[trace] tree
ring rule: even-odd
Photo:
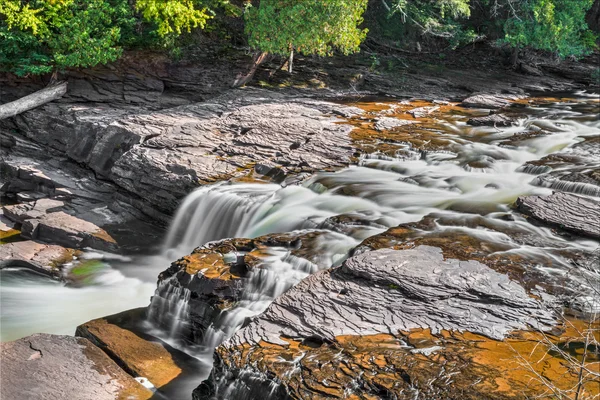
[[[131,10],[123,6],[127,4],[125,0],[35,0],[31,1],[11,0],[3,0],[0,4],[0,64],[3,70],[19,75],[40,74],[52,72],[69,67],[90,67],[98,64],[116,60],[121,54],[122,50],[118,44],[120,37],[120,25],[130,23],[132,17]]]
[[[288,70],[292,72],[293,55],[295,51],[305,55],[317,55],[322,56],[331,55],[336,48],[344,54],[349,54],[358,51],[360,44],[366,36],[367,30],[359,27],[362,21],[362,16],[366,8],[368,0],[305,0],[301,1],[293,0],[261,0],[256,7],[249,3],[245,12],[246,29],[250,46],[263,52],[284,56],[289,55]]]
[[[462,20],[466,20],[470,15],[469,0],[394,0],[389,6],[386,0],[382,0],[384,5],[391,15],[399,15],[403,23],[407,22],[413,24],[420,29],[422,35],[429,35],[439,37],[457,42],[461,40],[457,39],[463,32],[463,27]]]
[[[586,14],[593,4],[593,0],[506,0],[502,1],[494,0],[491,7],[496,11],[492,16],[499,17],[502,10],[505,14],[504,29],[505,36],[504,41],[514,47],[517,53],[520,48],[527,47],[554,52],[560,57],[573,56],[579,56],[589,53],[595,46],[595,35],[589,29],[586,22]]]

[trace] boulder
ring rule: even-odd
[[[576,234],[590,237],[596,239],[600,239],[600,226],[597,221],[600,221],[600,200],[568,193],[556,192],[548,196],[522,196],[517,199],[516,204],[517,208],[524,213],[544,223],[572,232]]]
[[[89,247],[106,251],[117,251],[117,245],[115,241],[106,231],[91,223],[70,215],[62,211],[46,214],[37,219],[28,219],[23,222],[22,227],[22,236],[33,239],[79,249]]]
[[[125,372],[103,352],[86,339],[73,337],[43,334],[36,334],[11,342],[0,343],[1,360],[0,369],[0,398],[5,399],[58,400],[70,399],[75,400],[112,400],[132,398],[141,400],[152,398],[152,392],[145,388]]]
[[[31,269],[39,273],[58,279],[62,277],[60,267],[72,261],[74,256],[78,255],[77,251],[59,246],[45,244],[30,240],[10,243],[0,245],[0,268],[13,267],[23,267]]]

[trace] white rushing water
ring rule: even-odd
[[[295,257],[286,249],[274,247],[259,270],[251,272],[247,288],[237,307],[222,314],[206,335],[204,346],[213,347],[231,335],[246,318],[262,312],[273,299],[310,274],[340,262],[352,248],[365,238],[402,223],[415,222],[432,213],[465,222],[459,226],[436,223],[436,230],[463,231],[500,245],[505,254],[525,254],[536,260],[555,259],[551,267],[540,262],[540,268],[551,274],[565,274],[564,262],[555,253],[565,247],[589,251],[597,246],[597,242],[582,239],[571,242],[555,235],[550,229],[537,227],[518,216],[509,221],[503,219],[510,212],[510,205],[519,195],[552,193],[551,189],[536,181],[536,174],[547,172],[547,168],[522,167],[525,163],[559,151],[570,151],[570,147],[583,140],[600,134],[600,121],[589,117],[591,99],[583,109],[580,101],[533,108],[524,111],[518,126],[504,128],[470,127],[458,119],[439,120],[441,131],[451,144],[446,151],[420,153],[406,145],[402,156],[392,157],[379,154],[364,156],[357,165],[334,172],[317,173],[301,185],[285,187],[272,184],[219,184],[202,187],[189,195],[178,210],[159,255],[133,259],[129,262],[110,260],[103,261],[118,275],[109,282],[98,281],[90,286],[75,288],[17,271],[1,271],[1,340],[10,340],[36,332],[73,333],[76,326],[91,319],[129,309],[147,305],[156,288],[156,276],[174,260],[207,242],[229,237],[254,237],[270,233],[312,229],[326,229],[332,226],[329,218],[344,214],[372,222],[350,232],[329,234],[318,250],[321,257],[315,264]],[[165,284],[158,291],[164,291],[169,301],[162,305],[160,316],[171,321],[171,327],[163,336],[172,338],[186,321],[189,292]],[[505,231],[516,230],[542,238],[543,248],[515,243]],[[515,146],[502,144],[506,139],[521,131],[543,129],[553,134],[519,141]],[[498,230],[470,226],[475,217]]]

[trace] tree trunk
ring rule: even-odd
[[[244,75],[240,73],[236,78],[232,86],[235,87],[239,87],[243,86],[252,80],[258,68],[266,59],[269,53],[265,52],[257,53],[253,56],[253,61],[248,73]]]
[[[520,45],[516,45],[514,49],[513,48],[513,53],[511,57],[512,68],[516,70],[518,66],[519,60]]]
[[[288,61],[288,71],[291,75],[293,71],[293,69],[294,50],[292,46],[290,52],[290,53]]]
[[[55,85],[45,87],[45,88],[29,95],[16,100],[12,102],[0,105],[0,120],[15,116],[23,112],[33,109],[42,105],[60,98],[67,93],[67,82],[62,82]]]
[[[597,33],[600,33],[600,0],[596,0],[592,6],[588,11],[586,17],[586,21],[590,29]]]

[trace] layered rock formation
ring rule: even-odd
[[[484,380],[473,379],[471,386],[460,384],[457,389],[443,387],[453,373],[431,366],[418,371],[423,378],[440,372],[440,381],[427,387],[412,369],[418,362],[428,364],[425,358],[437,353],[448,354],[444,347],[434,343],[430,346],[411,346],[401,340],[401,333],[425,328],[435,336],[447,332],[469,332],[500,340],[512,331],[532,327],[547,329],[554,324],[554,314],[528,295],[521,286],[478,262],[443,259],[441,251],[433,247],[422,246],[411,250],[400,251],[388,249],[368,252],[348,259],[341,267],[312,275],[274,301],[269,308],[217,349],[216,366],[212,377],[196,390],[195,399],[222,398],[252,399],[278,392],[281,398],[320,398],[325,395],[343,398],[361,397],[412,398],[416,391],[430,396],[463,393],[469,398],[477,398],[493,390]],[[461,369],[457,364],[449,361],[448,365]]]

